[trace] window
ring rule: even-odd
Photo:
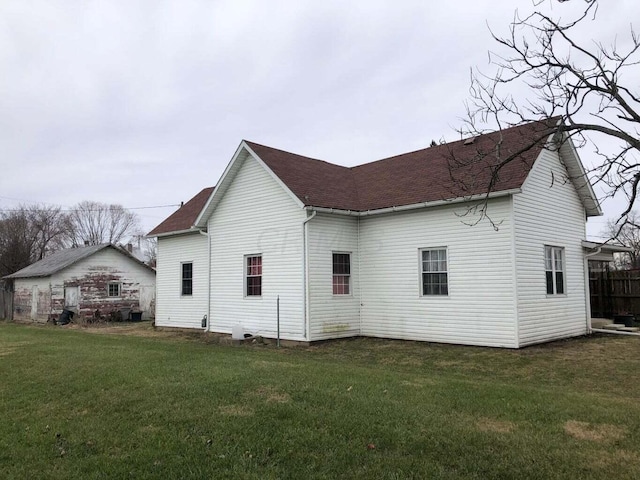
[[[350,253],[333,253],[333,278],[332,282],[333,286],[333,295],[350,295]]]
[[[182,263],[181,266],[182,271],[181,278],[181,295],[186,296],[192,295],[193,289],[193,265],[190,261],[189,263]]]
[[[564,248],[560,247],[545,246],[545,258],[546,286],[547,294],[565,294],[564,273]]]
[[[425,249],[421,250],[422,296],[432,295],[448,295],[447,248],[436,248],[434,249]]]
[[[253,255],[245,257],[246,271],[246,287],[245,296],[261,296],[262,292],[262,255]]]
[[[119,297],[120,295],[120,283],[109,283],[108,286],[108,297]]]

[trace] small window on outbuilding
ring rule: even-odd
[[[108,286],[108,297],[119,297],[121,293],[121,284],[119,283],[109,283]]]

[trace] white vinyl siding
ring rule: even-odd
[[[306,340],[304,327],[302,223],[306,216],[305,212],[263,166],[251,156],[241,153],[233,168],[233,180],[216,201],[216,207],[209,219],[208,229],[211,234],[211,331],[230,334],[234,325],[240,324],[248,332],[274,338],[277,331],[277,298],[280,297],[280,332],[283,339]],[[261,255],[263,263],[261,296],[245,296],[245,257],[257,253]]]
[[[165,327],[202,328],[202,317],[207,314],[207,277],[208,265],[206,236],[198,233],[193,233],[170,237],[160,237],[158,241],[156,289],[157,287],[156,325]],[[191,278],[192,290],[190,295],[183,295],[183,284],[182,280],[183,265],[187,263],[191,263],[192,267]]]
[[[438,342],[510,347],[516,347],[515,295],[512,239],[511,198],[489,200],[489,214],[499,226],[497,231],[485,220],[474,226],[466,225],[476,219],[470,216],[457,216],[467,211],[464,206],[451,205],[401,213],[361,218],[360,226],[360,271],[362,311],[362,335]],[[448,261],[448,295],[421,295],[422,279],[418,251],[431,246],[446,246]]]
[[[358,218],[338,215],[317,214],[315,218],[308,222],[309,296],[310,328],[310,340],[317,340],[360,335],[360,311],[359,300],[360,284],[359,279]],[[350,253],[350,295],[334,295],[332,282],[333,272],[333,253]]]
[[[518,288],[519,345],[523,346],[559,338],[584,334],[587,332],[586,301],[584,278],[584,259],[581,242],[585,237],[585,210],[571,182],[567,178],[566,170],[560,161],[557,153],[544,151],[536,162],[522,188],[522,193],[514,196],[516,265]],[[548,295],[545,260],[545,245],[565,248],[563,252],[564,267],[563,279],[564,295]]]

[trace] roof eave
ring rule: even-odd
[[[151,233],[146,235],[145,238],[159,238],[173,236],[182,235],[192,233],[197,233],[203,230],[197,227],[193,226],[190,228],[176,231],[162,232],[154,234]]]
[[[633,248],[622,245],[603,243],[584,240],[581,243],[583,248],[585,248],[593,250],[600,249],[605,251],[622,253],[629,252],[633,252]]]
[[[574,144],[570,137],[564,132],[561,148],[567,146],[569,157],[562,159],[570,177],[573,182],[583,204],[587,217],[603,216],[603,212],[599,202]],[[567,162],[569,159],[569,165]]]
[[[314,210],[323,213],[362,217],[376,215],[412,210],[435,207],[445,205],[456,204],[483,200],[509,196],[516,194],[521,193],[521,188],[516,188],[494,192],[487,194],[480,194],[441,200],[423,202],[414,204],[402,205],[377,209],[363,210],[355,210],[313,206],[310,205],[304,207],[308,210]]]

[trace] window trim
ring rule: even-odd
[[[180,287],[181,297],[193,297],[193,275],[194,271],[193,266],[193,261],[184,261],[186,262],[181,262],[180,267]],[[191,265],[191,276],[189,279],[185,279],[184,272],[184,265]],[[184,285],[185,280],[190,280],[190,289],[191,293],[185,293],[185,283]]]
[[[352,262],[352,252],[340,251],[332,251],[331,261],[332,269],[332,297],[349,297],[353,295],[353,288],[351,280],[352,276],[351,270]],[[348,265],[349,269],[349,274],[336,274],[334,270],[334,255],[347,255],[349,261]],[[347,279],[346,285],[348,290],[347,293],[336,293],[334,289],[335,285],[334,280],[336,276],[342,277]]]
[[[110,298],[117,298],[121,297],[122,290],[122,286],[120,282],[108,282],[107,285],[107,297]],[[117,286],[117,294],[112,296],[111,291],[111,287],[113,286]]]
[[[437,246],[435,247],[423,247],[418,250],[419,272],[419,292],[421,298],[450,298],[450,284],[449,263],[448,246]],[[423,252],[428,251],[440,251],[444,250],[445,254],[446,270],[444,271],[425,272],[423,269]],[[446,276],[446,293],[425,293],[424,288],[424,273],[432,273],[440,274],[444,273]]]
[[[554,297],[559,296],[567,296],[566,258],[565,247],[545,244],[544,247],[544,260],[545,282],[545,287],[546,295]],[[562,273],[562,291],[558,293],[558,273]],[[556,270],[557,262],[556,252],[560,252],[560,258],[561,270]],[[549,285],[548,274],[551,273],[551,292],[549,292]],[[551,256],[547,258],[547,252],[551,251]],[[551,270],[548,269],[548,259],[551,266]]]
[[[256,253],[254,254],[248,254],[244,255],[243,270],[243,290],[244,298],[251,299],[258,299],[262,298],[263,293],[262,288],[263,288],[263,284],[262,280],[264,275],[263,267],[264,267],[263,257],[263,253]],[[248,268],[248,260],[251,258],[260,258],[260,271],[259,275],[249,275]],[[260,294],[249,294],[249,278],[257,278],[258,276],[260,279]]]

